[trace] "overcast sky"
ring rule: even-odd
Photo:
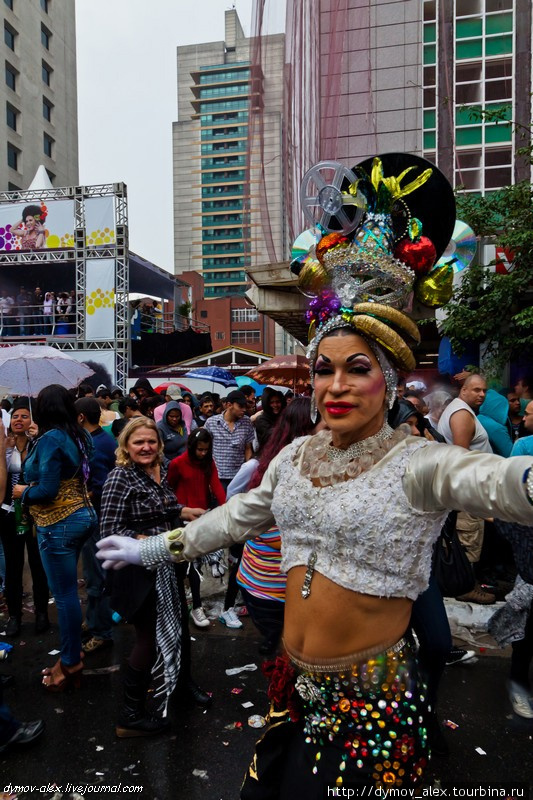
[[[237,10],[246,35],[250,33],[252,0],[173,0],[76,0],[80,183],[84,185],[124,181],[128,187],[130,249],[171,272],[173,268],[172,167],[172,122],[177,119],[176,46],[224,39],[224,11],[234,6]],[[271,32],[281,30],[285,0],[271,0],[269,14]]]

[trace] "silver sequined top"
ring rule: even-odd
[[[285,449],[278,463],[278,482],[273,494],[272,511],[279,526],[282,544],[281,570],[286,573],[293,567],[307,564],[311,553],[316,553],[315,570],[344,588],[374,596],[415,598],[427,587],[431,566],[432,548],[448,513],[441,510],[428,513],[415,509],[407,499],[402,482],[407,465],[414,451],[431,445],[424,440],[398,445],[383,459],[370,470],[353,479],[331,486],[317,487],[300,473],[297,462],[305,456],[306,442],[299,439]]]

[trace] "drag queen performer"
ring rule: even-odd
[[[293,441],[270,464],[259,487],[233,499],[181,529],[140,541],[113,536],[98,543],[105,567],[120,568],[126,561],[152,569],[164,560],[192,560],[209,551],[251,538],[277,524],[282,537],[282,569],[287,575],[284,639],[286,658],[277,660],[269,687],[271,725],[258,745],[240,793],[245,800],[304,797],[314,800],[328,796],[328,787],[409,787],[420,782],[428,759],[425,686],[419,677],[415,650],[407,632],[413,602],[428,586],[432,549],[449,509],[464,509],[473,514],[533,524],[533,463],[530,457],[507,459],[431,442],[389,428],[385,416],[395,397],[398,371],[410,372],[416,364],[408,342],[418,340],[417,326],[397,307],[414,286],[413,257],[432,238],[431,267],[449,239],[453,222],[432,219],[435,208],[451,204],[449,186],[439,171],[417,157],[393,154],[356,169],[357,178],[341,196],[363,197],[366,210],[352,234],[328,233],[317,242],[311,276],[299,274],[300,285],[316,294],[309,313],[314,334],[308,350],[316,406],[329,430]],[[407,187],[403,169],[413,167]]]

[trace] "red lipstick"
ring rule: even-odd
[[[340,416],[345,415],[351,412],[355,408],[354,404],[338,401],[336,402],[330,402],[325,404],[328,413],[333,416]]]

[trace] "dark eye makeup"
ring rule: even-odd
[[[346,359],[346,364],[350,372],[358,374],[363,374],[369,372],[372,368],[372,363],[366,354],[361,353],[357,353],[350,356]],[[330,358],[320,355],[317,360],[315,366],[315,374],[322,375],[332,374],[333,368]]]

